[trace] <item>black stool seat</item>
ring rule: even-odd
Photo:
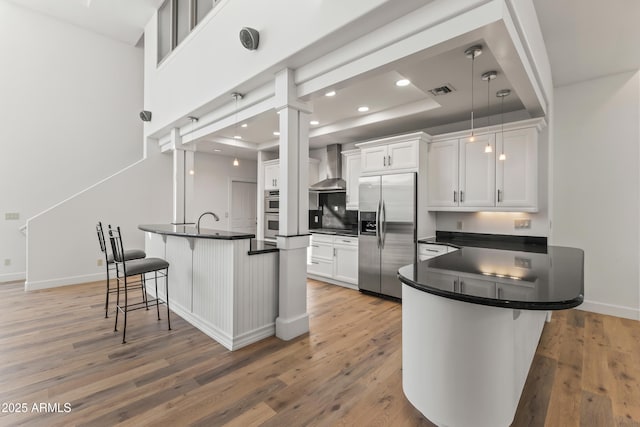
[[[132,276],[156,271],[168,268],[170,263],[162,259],[158,258],[145,258],[143,259],[136,259],[128,261],[125,261],[125,270],[127,276]]]
[[[146,258],[146,254],[145,251],[138,249],[131,249],[129,250],[125,250],[124,253],[124,257],[125,261],[133,260],[137,259]],[[114,262],[114,258],[112,254],[108,254],[107,257],[107,261],[110,265]]]

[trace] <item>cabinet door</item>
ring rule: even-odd
[[[463,277],[459,277],[459,289],[460,293],[476,296],[487,298],[496,298],[496,284],[497,283],[480,279],[475,279]]]
[[[278,183],[279,177],[279,164],[270,164],[264,166],[265,186],[265,190],[274,190],[279,189]]]
[[[383,171],[386,167],[387,150],[387,146],[381,146],[369,147],[361,149],[361,172],[376,172]]]
[[[360,155],[350,155],[345,156],[346,186],[347,184],[346,194],[346,209],[351,210],[358,210],[359,194],[359,181],[361,165],[361,159]]]
[[[419,160],[418,155],[418,141],[410,141],[398,143],[388,145],[388,150],[387,167],[392,170],[417,169]]]
[[[428,205],[431,207],[453,207],[458,206],[458,139],[453,140],[436,142],[428,144]]]
[[[467,138],[460,140],[460,154],[459,165],[460,169],[459,182],[459,196],[460,206],[469,207],[491,207],[495,206],[494,190],[495,188],[495,134],[476,136],[474,143]],[[491,152],[486,154],[485,150],[488,144],[491,148]]]
[[[497,207],[532,207],[537,208],[537,132],[535,128],[528,128],[504,132],[504,141],[498,132],[497,156],[504,151],[506,159],[497,161],[496,177],[497,181],[496,189]]]
[[[312,258],[307,266],[307,272],[315,275],[327,277],[332,277],[333,269],[333,263],[331,260],[327,260],[316,258]]]
[[[336,244],[334,247],[334,279],[353,284],[357,284],[358,278],[358,247],[351,245],[340,245]]]

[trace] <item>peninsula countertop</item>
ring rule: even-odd
[[[205,228],[200,228],[199,230],[194,226],[166,224],[146,224],[137,226],[140,230],[165,235],[170,235],[182,237],[202,238],[211,239],[229,240],[246,239],[251,239],[256,236],[253,234],[242,233],[223,230],[217,230]]]
[[[582,250],[568,247],[547,246],[544,253],[519,251],[480,247],[460,246],[460,250],[399,268],[398,276],[401,282],[418,290],[451,299],[483,305],[516,309],[537,310],[555,310],[572,308],[581,304],[584,297],[584,254]]]

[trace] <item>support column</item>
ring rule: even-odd
[[[290,340],[309,331],[309,323],[306,300],[306,254],[310,238],[308,231],[308,124],[310,108],[298,100],[292,70],[284,69],[276,75],[275,83],[276,109],[279,113],[280,147],[280,208],[278,246],[280,251],[279,315],[276,320],[276,336],[284,340]]]
[[[171,132],[171,143],[173,150],[173,218],[172,222],[180,224],[190,222],[194,222],[196,213],[190,211],[193,200],[194,178],[194,160],[195,154],[192,148],[182,146],[182,139],[179,133],[179,129],[175,128]]]

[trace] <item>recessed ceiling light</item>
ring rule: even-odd
[[[325,96],[330,97],[332,97],[336,95],[336,91],[330,91],[325,93]]]
[[[241,126],[243,128],[245,128],[249,125],[247,123],[243,123]]]
[[[316,126],[314,125],[319,125],[319,121],[315,120],[311,120],[310,123],[310,125]]]
[[[274,131],[273,134],[275,136],[279,136],[280,134],[280,132],[278,131]]]
[[[236,135],[232,138],[237,139],[241,139],[243,138],[239,135]]]
[[[396,86],[402,87],[407,86],[411,83],[410,80],[406,79],[401,79],[396,82]]]
[[[212,150],[215,152],[221,152],[221,149],[216,148]]]
[[[358,111],[361,112],[365,112],[369,111],[369,107],[367,106],[360,106],[359,108],[358,106]]]

